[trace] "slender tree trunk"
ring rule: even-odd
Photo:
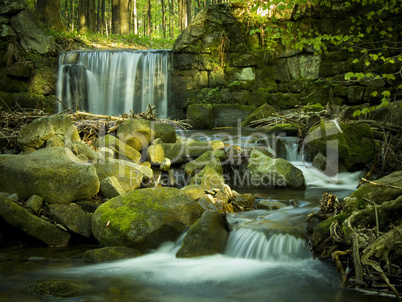
[[[163,37],[166,38],[166,11],[165,4],[164,0],[161,0],[162,10],[162,23]]]
[[[137,2],[136,0],[132,0],[133,2],[133,20],[134,34],[138,35],[138,24],[137,7]]]
[[[61,19],[60,4],[59,0],[38,0],[37,3],[36,11],[40,20],[47,26],[53,28],[60,30],[64,29],[63,28],[62,20]]]
[[[174,8],[175,10],[174,4],[174,0],[171,0],[171,36],[172,40],[174,38],[175,24],[175,13]]]
[[[75,0],[71,0],[70,2],[71,10],[71,31],[74,31],[75,25]]]
[[[192,19],[192,1],[190,0],[186,0],[186,4],[187,10],[186,9],[187,15],[187,19],[186,26],[187,26],[191,23]]]
[[[103,36],[104,33],[105,21],[105,7],[106,9],[105,3],[106,5],[105,0],[102,0],[101,5],[101,20],[99,28],[100,26],[100,32]]]
[[[64,13],[66,22],[67,22],[66,26],[68,29],[69,25],[69,13],[68,6],[68,2],[69,1],[65,0],[65,11]]]
[[[148,0],[148,15],[147,13],[148,19],[148,28],[147,32],[150,37],[152,33],[152,21],[151,4],[151,0]]]
[[[97,32],[100,33],[101,21],[101,0],[98,0],[97,3],[97,9],[96,13],[97,19]]]

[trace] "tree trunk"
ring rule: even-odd
[[[186,0],[187,14],[187,21],[186,26],[187,26],[191,23],[192,19],[192,1],[190,0]]]
[[[102,0],[101,7],[101,22],[99,28],[100,26],[100,32],[103,36],[104,33],[105,21],[105,7],[106,9],[105,3],[106,5],[105,0]]]
[[[62,30],[63,29],[63,25],[61,19],[60,7],[60,3],[59,0],[38,0],[37,2],[37,6],[36,11],[40,20],[47,26],[58,30]]]
[[[175,22],[174,17],[175,19],[174,6],[174,0],[171,0],[171,37],[173,40],[174,36],[175,26]]]
[[[152,21],[151,6],[151,0],[148,0],[148,15],[147,13],[148,19],[148,35],[151,36],[152,32],[152,23],[151,19]]]
[[[132,0],[133,2],[133,24],[134,34],[138,35],[138,24],[137,7],[137,2],[136,0]]]
[[[71,10],[71,30],[74,31],[75,25],[75,0],[71,0],[70,2]]]
[[[128,35],[129,33],[130,28],[129,23],[130,25],[129,16],[129,9],[128,0],[120,0],[119,15],[120,13],[120,34],[124,35]]]
[[[88,0],[79,0],[78,9],[78,27],[80,32],[84,32],[84,31],[88,30],[88,22],[86,12],[88,9]]]
[[[112,0],[112,33],[115,34],[120,34],[120,15],[119,4],[119,0]]]
[[[166,13],[165,15],[166,11],[165,4],[164,0],[161,0],[162,10],[162,23],[163,37],[166,38]]]
[[[88,12],[87,10],[88,27],[92,32],[96,32],[97,24],[96,13],[96,9],[95,0],[88,0]]]

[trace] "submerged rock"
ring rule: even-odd
[[[92,219],[92,228],[94,236],[102,245],[109,246],[125,246],[138,249],[143,252],[152,249],[156,248],[165,241],[174,240],[190,226],[201,216],[203,209],[187,195],[176,188],[163,187],[161,188],[149,188],[132,191],[109,200],[101,205],[95,212]]]
[[[84,262],[89,263],[98,263],[111,261],[115,260],[126,259],[136,257],[142,255],[142,253],[136,249],[130,248],[123,246],[109,246],[111,247],[106,247],[87,251],[84,253],[83,258]]]
[[[73,201],[91,197],[98,193],[100,184],[95,167],[91,164],[80,161],[70,150],[60,147],[52,147],[38,150],[30,153],[24,153],[17,155],[0,155],[0,191],[17,193],[21,199],[26,199],[33,195],[40,195],[47,203],[69,203]]]
[[[184,238],[182,246],[175,256],[182,258],[196,257],[221,253],[224,251],[229,234],[227,227],[227,221],[225,222],[222,217],[218,212],[211,210],[207,210],[192,226]]]
[[[67,246],[70,239],[70,235],[49,222],[34,215],[29,212],[7,197],[8,194],[1,193],[0,196],[0,216],[11,225],[19,228],[29,235],[39,240],[52,247],[56,247]]]
[[[92,286],[83,281],[79,280],[53,280],[51,281],[35,281],[27,283],[21,286],[25,290],[39,296],[46,301],[50,300],[55,299],[74,297],[86,294],[92,289]]]
[[[249,185],[253,186],[272,187],[286,187],[294,189],[305,189],[305,179],[302,171],[287,161],[280,158],[274,159],[257,150],[251,150],[249,161],[247,168],[248,178],[245,178]]]

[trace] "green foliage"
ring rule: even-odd
[[[345,73],[345,81],[351,83],[355,82],[359,84],[363,81],[385,81],[386,89],[379,92],[375,91],[370,94],[374,102],[380,102],[375,105],[355,112],[355,117],[360,115],[385,106],[389,106],[390,102],[398,99],[402,85],[394,87],[402,76],[402,45],[401,41],[402,29],[401,22],[389,22],[390,18],[399,18],[402,11],[402,1],[396,0],[352,0],[346,1],[324,0],[292,0],[288,1],[276,0],[261,1],[256,0],[252,11],[257,14],[266,9],[270,9],[270,17],[251,16],[249,22],[256,25],[249,31],[250,35],[263,35],[265,49],[269,52],[280,52],[283,48],[300,50],[313,49],[316,54],[326,53],[330,50],[348,51],[355,59],[351,62],[356,65],[355,69]],[[344,19],[343,24],[335,32],[326,31],[325,27],[316,26],[314,19],[310,13],[314,10],[314,6],[321,7],[320,12],[339,14],[343,10],[351,16]],[[302,11],[299,15],[297,9],[293,11],[291,20],[288,12],[296,7]],[[360,14],[351,14],[352,11],[358,11]]]

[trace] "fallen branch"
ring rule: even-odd
[[[378,183],[368,180],[364,178],[361,179],[363,180],[361,181],[366,182],[372,185],[378,186],[382,186],[394,189],[401,190],[402,190],[402,187],[399,187],[391,185],[386,184]]]

